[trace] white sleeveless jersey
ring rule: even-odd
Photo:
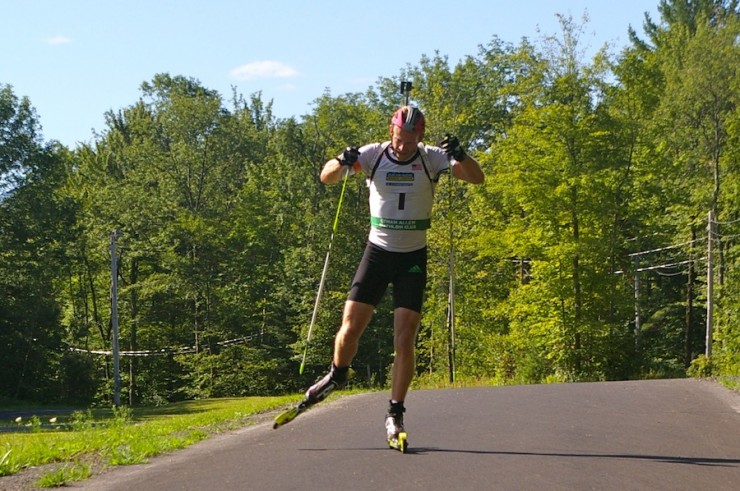
[[[371,219],[371,226],[369,241],[385,250],[393,252],[411,252],[426,247],[426,231],[431,225],[431,214],[436,183],[441,173],[449,168],[448,158],[444,151],[437,147],[419,144],[419,149],[414,158],[407,162],[398,162],[387,142],[370,144],[361,147],[358,161],[366,178],[369,189],[369,199]]]

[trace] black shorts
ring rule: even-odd
[[[386,251],[373,244],[368,242],[362,258],[352,283],[348,299],[372,305],[377,307],[387,288],[388,284],[393,284],[393,308],[403,307],[421,313],[427,276],[427,247],[408,253],[402,253]]]

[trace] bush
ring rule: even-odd
[[[704,355],[700,355],[692,361],[687,371],[687,375],[691,377],[698,378],[704,378],[711,377],[713,373],[713,364],[711,360]]]

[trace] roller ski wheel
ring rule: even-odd
[[[390,448],[400,451],[402,453],[407,453],[408,448],[407,433],[405,432],[401,432],[396,436],[388,439],[388,444]]]

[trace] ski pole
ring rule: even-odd
[[[315,324],[321,297],[323,292],[326,276],[328,269],[330,254],[334,237],[337,230],[339,217],[350,169],[347,167],[344,174],[343,183],[330,237],[329,244],[321,276],[312,316],[308,332],[302,360],[298,374],[302,375],[304,370],[308,346],[311,338],[312,330]]]

